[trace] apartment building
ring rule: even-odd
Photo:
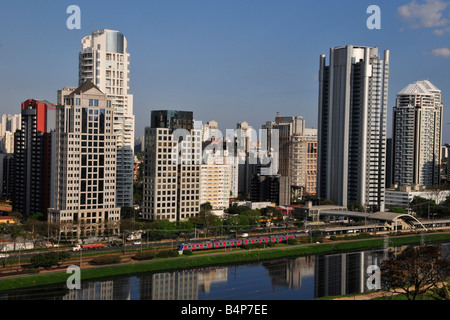
[[[442,127],[443,105],[441,99],[441,91],[428,80],[424,80],[413,83],[407,86],[397,94],[396,105],[393,110],[393,144],[392,148],[393,160],[392,175],[393,179],[392,183],[397,186],[416,185],[428,186],[440,184],[440,165],[442,141]]]

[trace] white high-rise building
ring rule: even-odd
[[[413,185],[421,185],[425,186],[436,185],[440,184],[440,167],[442,135],[442,119],[443,105],[441,101],[441,91],[428,80],[416,82],[407,86],[397,94],[396,105],[393,111],[393,184],[398,186]]]
[[[134,142],[135,138],[134,129],[135,120],[133,112],[133,95],[129,93],[130,71],[130,55],[127,51],[127,41],[123,34],[118,31],[112,30],[105,29],[101,30],[93,31],[91,35],[87,36],[82,39],[82,49],[79,55],[79,85],[89,79],[110,99],[115,113],[114,120],[114,132],[117,136],[117,149],[116,200],[117,206],[121,207],[126,206],[131,207],[133,204],[133,174]]]
[[[203,147],[202,155],[202,163],[212,165],[228,165],[230,170],[229,177],[230,180],[227,193],[229,198],[233,198],[238,197],[239,175],[239,157],[235,156],[235,143],[236,139],[234,135],[223,137],[222,134],[218,128],[218,123],[215,121],[209,121],[208,123],[202,126],[202,135]]]
[[[319,92],[318,153],[317,181],[318,197],[332,200],[338,205],[346,206],[352,203],[364,206],[370,210],[384,210],[386,146],[386,130],[389,72],[389,51],[385,49],[383,59],[378,48],[374,47],[356,46],[349,45],[330,49],[329,66],[325,62],[325,55],[320,56]]]
[[[202,140],[203,142],[207,141],[216,140],[222,138],[222,134],[218,128],[218,123],[213,120],[201,126],[202,130]]]
[[[2,116],[0,130],[0,151],[6,153],[14,153],[14,135],[15,131],[21,129],[21,114],[16,114],[12,115],[8,114],[3,114]]]
[[[116,206],[115,196],[116,186],[116,136],[113,129],[114,110],[111,101],[89,80],[75,90],[65,88],[59,92],[63,103],[56,106],[56,119],[54,173],[54,183],[53,208],[48,209],[48,221],[59,224],[61,233],[78,238],[84,236],[111,235],[119,233],[120,224],[120,207]]]
[[[213,163],[201,164],[200,183],[200,205],[209,202],[211,205],[213,210],[220,209],[225,209],[229,207],[229,203],[231,186],[231,166],[226,164],[217,164]]]
[[[305,194],[316,194],[317,163],[317,129],[308,128],[304,128],[302,132],[292,135],[291,146],[291,157],[289,162],[291,179],[291,187],[296,191],[300,190],[302,194],[298,196],[302,196]]]

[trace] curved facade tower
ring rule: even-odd
[[[111,101],[114,112],[114,132],[117,136],[117,146],[116,199],[116,206],[121,207],[126,206],[131,207],[133,204],[133,170],[134,148],[134,128],[135,120],[133,112],[133,95],[129,94],[130,68],[130,56],[127,50],[127,41],[123,34],[118,31],[112,30],[105,29],[101,30],[93,31],[91,35],[87,36],[82,39],[82,49],[79,55],[79,85],[81,85],[87,80],[92,81]]]

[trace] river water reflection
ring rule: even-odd
[[[10,300],[39,299],[66,300],[307,300],[324,296],[360,293],[370,291],[366,284],[369,275],[365,272],[369,265],[378,265],[386,258],[387,250],[374,250],[331,255],[302,257],[267,261],[250,264],[230,266],[213,266],[206,268],[118,277],[96,281],[87,281],[82,283],[82,288],[78,290],[68,290],[65,285],[34,289],[27,289],[4,293],[0,293],[0,299]],[[391,253],[399,252],[402,248],[388,248]],[[450,245],[446,244],[444,249],[448,250]]]

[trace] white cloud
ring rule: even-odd
[[[436,29],[432,32],[435,34],[440,36],[445,34],[450,33],[450,27],[446,27],[448,28],[438,29]]]
[[[414,0],[410,3],[402,6],[398,8],[398,12],[403,20],[412,28],[419,28],[424,27],[429,28],[446,26],[448,22],[443,13],[450,3],[442,0],[426,0],[424,4],[419,4]]]
[[[436,56],[440,56],[446,58],[450,58],[450,48],[436,48],[438,49],[433,49],[431,53]]]

